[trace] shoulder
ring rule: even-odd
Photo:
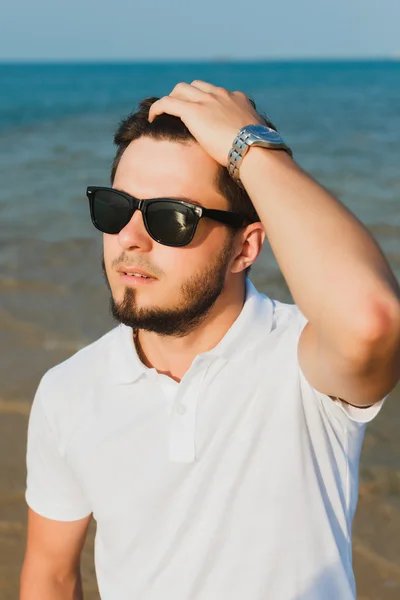
[[[81,349],[64,361],[56,365],[47,371],[42,379],[41,386],[45,389],[53,386],[67,383],[72,384],[75,382],[79,384],[86,383],[90,383],[97,377],[107,377],[108,367],[110,367],[110,360],[118,342],[120,330],[120,325],[105,334],[95,341]]]
[[[257,316],[250,321],[247,327],[248,351],[256,353],[257,359],[254,366],[263,364],[266,358],[270,363],[272,357],[278,361],[284,361],[286,365],[291,358],[295,365],[297,344],[303,325],[307,321],[296,304],[283,302],[269,296],[259,293],[257,300],[257,307],[253,313]],[[242,345],[239,353],[243,354],[244,350]]]
[[[282,302],[276,299],[271,299],[273,306],[273,329],[282,330],[293,329],[295,334],[299,334],[307,322],[307,320],[296,304]]]
[[[272,339],[279,337],[290,328],[295,330],[301,328],[305,325],[306,320],[296,304],[284,302],[270,296],[258,289],[253,282],[248,279],[246,281],[246,301],[243,312],[244,314],[243,320],[246,320],[248,327],[260,332],[261,336],[265,338],[265,333],[269,334],[273,332]],[[254,337],[259,337],[253,330]]]
[[[72,413],[77,409],[80,413],[99,389],[104,388],[113,376],[113,366],[118,360],[118,352],[121,352],[121,328],[117,326],[92,343],[86,346],[67,359],[48,370],[41,379],[37,392],[41,403],[50,421],[61,414]]]

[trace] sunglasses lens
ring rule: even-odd
[[[114,234],[118,233],[125,227],[132,217],[132,212],[128,200],[121,195],[111,190],[96,190],[93,200],[92,209],[92,220],[96,227],[105,233]]]
[[[147,208],[147,221],[150,232],[153,237],[162,244],[173,246],[182,246],[188,244],[192,238],[197,219],[195,213],[188,207],[167,200],[163,201],[162,200],[150,204]]]

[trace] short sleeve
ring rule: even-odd
[[[298,364],[299,375],[303,389],[307,390],[315,395],[317,399],[321,402],[327,412],[339,419],[345,425],[352,421],[355,424],[366,424],[371,421],[377,416],[389,394],[369,407],[359,407],[347,404],[338,399],[334,400],[329,396],[317,390],[311,385]],[[297,321],[298,338],[308,321],[295,304],[295,313]]]
[[[71,521],[83,518],[92,512],[75,475],[65,458],[59,450],[55,433],[52,429],[45,413],[41,395],[41,387],[39,386],[34,399],[29,417],[26,460],[27,470],[27,481],[25,497],[29,507],[40,515],[50,519],[65,521]]]

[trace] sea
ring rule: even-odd
[[[372,233],[400,281],[400,61],[214,62],[0,64],[0,423],[4,428],[2,456],[18,456],[0,463],[0,504],[23,492],[26,421],[32,398],[42,374],[114,326],[108,310],[108,295],[101,271],[101,235],[91,224],[85,191],[87,185],[108,185],[110,168],[114,153],[113,134],[121,119],[133,111],[144,97],[168,95],[178,82],[199,79],[248,94],[279,129],[301,166],[342,201]],[[400,397],[384,407],[365,442],[361,475],[363,488],[369,499],[375,492],[383,506],[390,506],[393,522],[400,533]],[[273,298],[292,303],[291,294],[267,242],[250,276],[259,289]],[[384,581],[398,581],[398,599],[400,590],[400,542],[385,545],[382,532],[387,518],[383,514],[373,536],[367,523],[358,543],[365,557],[383,554],[390,572]],[[8,517],[0,514],[0,524],[7,529]],[[326,289],[335,284],[327,276]]]
[[[252,62],[105,64],[1,64],[0,70],[0,335],[8,351],[0,366],[3,397],[14,398],[29,396],[40,372],[55,351],[84,345],[109,327],[108,307],[100,268],[101,234],[91,226],[85,190],[87,185],[108,185],[110,166],[114,153],[113,134],[120,120],[134,110],[140,100],[149,96],[161,97],[170,93],[177,82],[201,79],[231,90],[241,90],[255,100],[258,108],[269,116],[292,148],[300,165],[344,202],[371,231],[381,246],[398,278],[400,272],[400,62],[378,62]],[[271,250],[267,246],[253,270],[253,277],[268,295],[288,301],[290,295]],[[15,352],[25,365],[22,373],[14,367]],[[26,341],[28,331],[35,351]]]

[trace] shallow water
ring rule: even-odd
[[[168,94],[176,82],[202,79],[250,94],[282,132],[300,164],[344,202],[371,231],[385,253],[396,276],[400,278],[400,63],[300,63],[116,65],[0,65],[0,302],[0,450],[0,599],[14,598],[25,535],[24,462],[26,426],[32,397],[42,373],[103,333],[113,325],[108,312],[108,298],[100,268],[101,239],[90,223],[85,190],[89,184],[107,185],[113,153],[112,134],[119,120],[133,110],[141,97]],[[360,599],[389,600],[400,597],[400,392],[396,390],[379,417],[369,426],[362,455],[360,501],[355,530],[355,560]],[[260,290],[282,301],[293,300],[267,243],[250,276]],[[86,589],[94,589],[90,540],[85,551]]]

